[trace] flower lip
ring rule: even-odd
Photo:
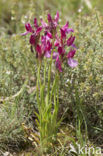
[[[68,28],[66,31],[68,33],[73,32],[75,31],[71,28]]]
[[[50,58],[51,56],[51,51],[46,51],[44,56],[47,58]]]
[[[71,68],[75,68],[78,64],[79,63],[75,60],[71,58],[68,59],[68,64]]]
[[[74,44],[71,45],[71,46],[76,49],[77,49],[76,45]]]

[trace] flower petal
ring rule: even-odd
[[[26,30],[29,32],[33,32],[33,31],[32,27],[30,23],[26,23],[25,26]]]
[[[31,32],[28,31],[20,34],[22,35],[20,36],[24,36],[28,34],[29,33]]]
[[[30,44],[33,45],[35,44],[35,34],[32,34],[30,37]]]
[[[68,33],[73,32],[75,31],[71,28],[68,28],[66,31]]]
[[[53,52],[53,59],[56,59],[59,55],[59,53],[55,52]]]
[[[49,23],[53,22],[52,21],[52,18],[50,14],[48,14],[47,18]]]
[[[59,19],[59,13],[58,10],[55,16],[55,22],[58,23]]]
[[[75,39],[75,38],[76,37],[71,35],[69,39],[67,41],[67,45],[70,46],[72,45]]]
[[[46,51],[45,56],[46,58],[50,58],[51,56],[51,51]]]
[[[58,35],[57,36],[57,32],[55,36],[56,39],[54,43],[55,44],[53,45],[58,47],[61,43],[61,41]]]
[[[38,25],[37,18],[34,18],[34,27],[37,28],[38,28]]]
[[[59,43],[57,39],[54,43],[54,46],[58,47],[59,45]]]
[[[74,49],[70,49],[69,53],[67,54],[67,58],[73,58],[76,52],[76,50]]]
[[[69,26],[69,22],[68,22],[61,28],[65,31],[67,31],[67,30]]]
[[[46,44],[46,50],[49,51],[50,51],[52,47],[52,43],[48,40]]]
[[[36,47],[36,51],[41,55],[42,53],[41,46],[38,44]]]
[[[66,38],[66,31],[61,28],[60,30],[61,32],[61,36],[62,40],[64,38]]]
[[[69,58],[68,60],[68,64],[71,68],[75,68],[78,64],[78,62],[77,61],[72,59],[73,58]]]
[[[62,47],[58,47],[58,53],[61,55],[63,52],[63,48]]]
[[[71,46],[76,49],[77,49],[76,45],[74,44],[71,45]]]
[[[44,22],[42,18],[41,20],[41,23],[43,28],[47,28],[48,27],[47,23]]]
[[[62,72],[62,65],[61,67],[62,64],[59,58],[59,56],[57,56],[55,64],[57,69],[60,71],[58,72]]]
[[[46,36],[48,36],[51,40],[52,38],[52,34],[50,32],[46,32]]]
[[[41,26],[39,27],[38,27],[36,31],[36,35],[39,35],[42,30],[42,26]]]

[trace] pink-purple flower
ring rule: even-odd
[[[69,28],[69,22],[65,22],[67,23],[63,26],[62,27],[58,26],[59,24],[59,14],[58,10],[54,18],[49,14],[47,16],[47,22],[46,22],[42,19],[40,19],[40,23],[38,23],[37,18],[34,18],[33,24],[32,26],[29,22],[25,24],[26,32],[21,35],[23,36],[29,34],[30,34],[30,37],[29,42],[34,49],[36,53],[37,58],[41,60],[45,57],[49,59],[52,55],[53,60],[55,63],[56,69],[60,72],[62,72],[63,71],[62,66],[62,64],[66,61],[68,65],[72,68],[76,67],[78,64],[78,63],[74,58],[77,49],[75,43],[75,37],[73,34],[74,30],[71,28]],[[69,51],[68,53],[66,52]]]
[[[42,32],[42,26],[39,27],[37,21],[36,17],[34,20],[34,28],[32,27],[30,23],[27,23],[25,24],[26,32],[25,32],[20,35],[24,36],[30,33],[31,33],[30,40],[29,39],[30,44],[34,46],[38,44],[37,43],[39,39],[40,35],[39,37],[41,30]]]
[[[54,18],[54,20],[49,13],[47,16],[48,24],[47,23],[42,20],[44,19],[41,19],[41,23],[43,28],[47,31],[49,31],[52,35],[56,34],[56,29],[58,25],[59,19],[59,13],[58,10],[56,14]]]
[[[58,55],[55,62],[56,68],[60,71],[58,72],[62,72],[62,63],[59,58],[59,56]]]
[[[74,43],[75,38],[76,37],[71,35],[69,39],[67,41],[67,45],[70,46]]]
[[[68,65],[73,68],[77,66],[78,64],[79,63],[75,60],[73,58],[76,52],[76,50],[75,49],[71,49],[67,55],[68,61]]]

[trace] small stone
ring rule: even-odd
[[[4,156],[10,156],[10,153],[9,152],[5,152],[3,155]]]

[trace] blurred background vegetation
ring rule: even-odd
[[[0,149],[4,150],[12,150],[14,149],[19,150],[21,145],[25,143],[24,131],[21,126],[23,122],[29,126],[34,128],[33,121],[35,117],[33,111],[34,107],[36,110],[35,89],[35,83],[36,79],[35,75],[36,71],[35,60],[35,55],[31,53],[30,48],[28,41],[28,36],[24,37],[21,37],[20,34],[25,31],[24,24],[29,21],[33,21],[33,18],[36,17],[40,18],[42,15],[45,19],[48,12],[50,12],[53,16],[57,10],[60,12],[60,17],[61,19],[60,24],[62,25],[68,20],[75,31],[76,39],[77,50],[76,59],[80,62],[77,68],[72,70],[68,68],[64,68],[63,79],[61,75],[62,84],[61,82],[60,101],[60,117],[67,108],[69,110],[66,111],[64,123],[74,126],[76,137],[79,143],[85,141],[85,138],[88,139],[95,144],[102,147],[103,139],[103,81],[103,9],[102,0],[37,0],[0,0],[0,68]]]

